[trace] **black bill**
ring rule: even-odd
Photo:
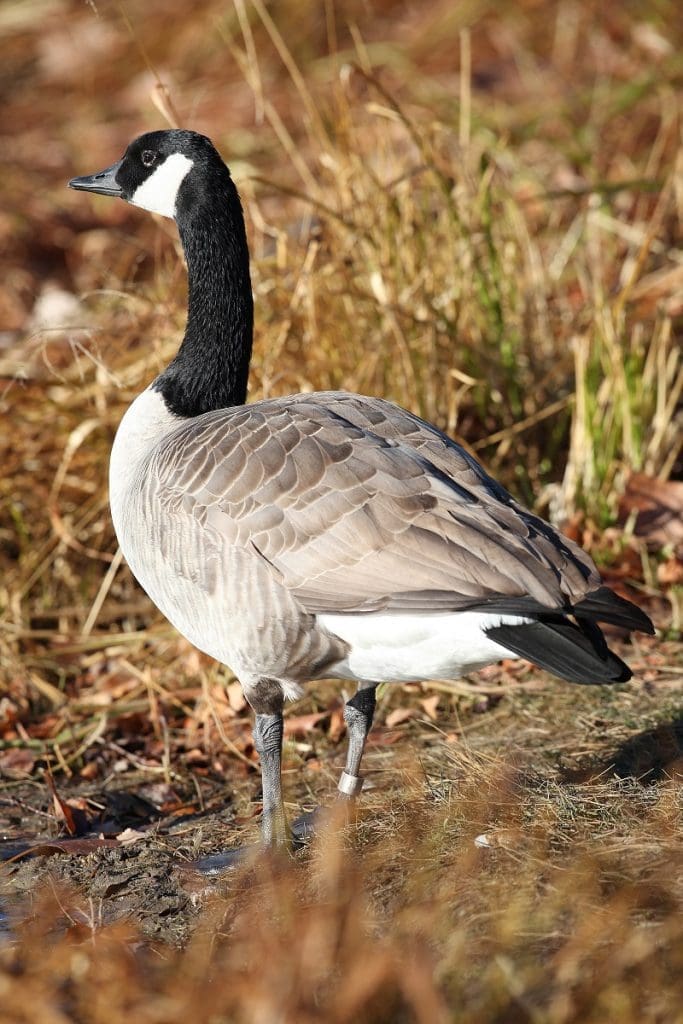
[[[118,196],[122,196],[122,190],[116,180],[116,175],[121,165],[122,161],[118,162],[102,171],[92,175],[77,177],[70,180],[68,184],[70,188],[103,194],[103,195]]]

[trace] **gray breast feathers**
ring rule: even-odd
[[[192,532],[206,551],[180,549],[169,541],[166,554],[183,576],[192,576],[195,565],[210,562],[217,572],[228,548],[252,551],[308,613],[385,610],[447,611],[523,600],[544,608],[568,607],[600,584],[591,559],[542,521],[524,510],[455,443],[418,418],[386,402],[333,392],[259,402],[246,407],[209,413],[173,432],[153,453],[146,473],[144,504],[164,508],[168,531],[174,531],[174,520],[190,517],[202,529]]]

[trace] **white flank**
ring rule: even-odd
[[[376,613],[361,615],[326,614],[317,616],[317,621],[330,632],[345,640],[350,646],[350,652],[344,661],[332,667],[330,676],[377,682],[391,681],[405,682],[429,679],[455,679],[507,657],[516,658],[515,654],[488,637],[484,630],[502,623],[520,625],[532,620],[516,616],[468,611],[436,614],[398,614]]]
[[[286,680],[281,680],[280,682],[285,699],[292,701],[296,700],[303,696],[304,692],[304,688],[300,684]]]
[[[176,200],[180,186],[192,167],[193,161],[181,153],[174,153],[166,158],[137,189],[130,199],[131,203],[144,209],[173,219],[175,215]]]

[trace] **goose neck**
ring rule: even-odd
[[[231,181],[231,191],[227,201],[219,201],[178,217],[178,226],[188,268],[188,310],[185,334],[176,357],[154,384],[161,391],[169,409],[178,416],[193,417],[212,410],[243,404],[246,400],[248,375],[253,333],[253,303],[249,270],[249,258],[243,217],[237,194]]]

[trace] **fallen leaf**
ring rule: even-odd
[[[126,846],[130,846],[141,839],[145,838],[146,834],[133,828],[127,828],[118,834],[117,838],[119,843]]]
[[[438,717],[439,694],[434,694],[426,698],[420,700],[420,704],[428,717],[433,721],[436,721]]]
[[[659,548],[669,544],[675,546],[683,556],[683,482],[662,481],[643,473],[636,473],[629,478],[625,492],[619,504],[619,518],[622,525],[635,511],[637,515],[634,530],[636,536],[643,538],[650,548]]]
[[[36,758],[34,753],[30,750],[25,748],[17,748],[15,749],[10,749],[0,754],[0,774],[9,778],[18,778],[30,775],[34,767]]]
[[[337,706],[332,709],[330,715],[330,721],[328,729],[328,736],[331,742],[335,743],[339,741],[344,734],[346,729],[346,724],[344,720],[342,707]]]
[[[284,736],[300,736],[313,730],[318,724],[322,720],[330,716],[328,710],[310,713],[306,715],[292,716],[285,718],[284,725]]]
[[[78,831],[74,813],[68,803],[59,796],[51,773],[47,771],[44,776],[46,784],[51,794],[52,798],[55,817],[59,820],[63,822],[67,831],[71,836],[75,836]]]
[[[69,839],[39,841],[30,845],[5,861],[5,863],[10,863],[29,856],[49,856],[57,854],[80,855],[86,855],[97,849],[108,847],[115,848],[120,846],[117,839],[92,838],[78,839],[67,838]]]
[[[395,745],[401,742],[404,738],[402,733],[397,730],[381,729],[372,731],[368,739],[368,746],[373,747],[386,747]]]
[[[400,707],[395,709],[388,714],[385,720],[385,725],[389,728],[393,728],[403,723],[416,716],[417,712],[415,708]]]

